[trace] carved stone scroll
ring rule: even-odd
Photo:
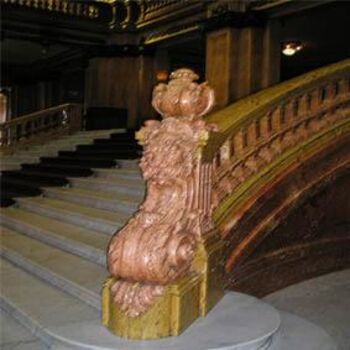
[[[204,234],[213,228],[211,220],[211,172],[210,165],[201,163],[201,150],[205,145],[212,127],[200,118],[211,109],[214,103],[214,92],[206,83],[198,85],[195,81],[199,77],[189,69],[180,69],[171,74],[169,84],[160,84],[154,89],[152,105],[164,117],[161,122],[153,120],[147,121],[145,126],[137,133],[137,138],[144,149],[140,164],[144,179],[147,181],[147,196],[137,212],[129,221],[111,240],[108,251],[108,264],[110,273],[117,278],[111,288],[114,301],[129,317],[136,317],[145,313],[165,291],[166,286],[185,276],[190,272],[197,247]]]

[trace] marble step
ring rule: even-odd
[[[114,234],[122,226],[126,223],[128,216],[117,212],[113,213],[109,211],[89,207],[60,200],[43,197],[33,197],[31,198],[18,198],[16,201],[19,208],[51,218],[97,231],[110,235]]]
[[[115,159],[116,163],[117,163],[117,167],[123,168],[126,169],[131,169],[138,170],[139,168],[139,159],[131,159],[133,160],[127,159]]]
[[[76,133],[73,135],[65,135],[64,138],[74,137],[89,138],[97,138],[99,137],[108,138],[113,134],[125,134],[126,130],[127,129],[112,129],[98,130],[84,131],[80,131]]]
[[[73,188],[52,188],[48,187],[43,189],[45,197],[54,198],[90,207],[114,212],[116,211],[128,215],[132,215],[137,209],[142,200],[140,196],[110,193],[100,191],[96,191]]]
[[[66,144],[50,144],[38,146],[34,146],[29,150],[25,151],[29,154],[33,152],[35,155],[39,154],[41,158],[42,157],[53,157],[58,155],[58,152],[62,150],[67,151],[73,151],[75,150],[77,145],[74,143],[75,144],[70,144],[64,143]]]
[[[57,156],[60,149],[61,148],[54,149],[53,147],[52,149],[42,147],[45,149],[39,150],[40,149],[34,150],[29,150],[16,152],[16,155],[26,156],[35,157],[43,157],[41,156],[52,157]],[[68,148],[71,149],[71,147]]]
[[[4,310],[28,329],[42,341],[52,350],[84,349],[62,335],[60,328],[68,326],[72,328],[77,326],[82,323],[91,321],[100,322],[100,313],[94,308],[82,302],[38,278],[17,267],[2,258],[0,267],[2,278],[7,281],[1,285],[1,292],[0,307]],[[85,349],[92,349],[87,343]]]
[[[76,188],[85,189],[90,189],[100,191],[118,193],[129,195],[140,196],[144,196],[145,188],[143,184],[136,181],[124,179],[106,179],[92,178],[88,178],[69,178],[69,181],[72,187]]]
[[[1,323],[0,332],[0,348],[3,350],[49,350],[48,346],[29,330],[22,325],[17,320],[12,317],[6,312],[0,309],[0,325]]]
[[[14,155],[8,156],[4,156],[1,161],[5,162],[10,161],[24,163],[32,163],[39,162],[40,160],[40,156],[23,155],[19,155],[15,154]]]
[[[56,174],[51,174],[47,175],[39,172],[28,172],[23,170],[21,171],[16,171],[6,172],[2,174],[2,180],[5,181],[10,182],[13,180],[18,180],[31,185],[36,184],[40,187],[46,184],[48,186],[64,186],[69,182],[63,175],[59,176]]]
[[[84,167],[77,165],[71,165],[49,164],[23,164],[22,167],[23,170],[33,172],[45,173],[61,175],[65,177],[70,176],[88,176],[93,175],[92,170],[88,167]]]
[[[100,293],[101,287],[108,274],[105,268],[86,260],[48,245],[39,241],[5,228],[2,228],[1,256],[13,264],[73,296],[93,307],[101,309]]]
[[[92,170],[94,171],[94,174],[100,178],[107,178],[126,179],[130,179],[137,180],[143,183],[144,183],[141,173],[139,169],[124,169],[120,168],[116,169],[115,168],[107,169],[99,169],[97,168]]]
[[[104,266],[106,258],[106,250],[110,237],[99,232],[83,228],[46,217],[18,208],[12,207],[2,208],[1,219],[2,226],[33,238],[52,246],[81,257],[90,261]]]
[[[83,157],[79,156],[75,157],[66,157],[61,156],[57,157],[42,157],[40,161],[44,164],[52,164],[57,165],[55,164],[66,165],[73,165],[78,164],[85,167],[99,167],[106,168],[115,167],[117,164],[115,160],[113,159],[108,158],[90,157]]]
[[[2,160],[1,159],[0,166],[0,171],[4,171],[19,170],[21,169],[21,162],[12,160],[8,160],[5,162]]]

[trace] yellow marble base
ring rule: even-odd
[[[200,316],[205,316],[210,310],[223,296],[221,265],[223,243],[213,236],[199,245],[191,273],[177,282],[168,286],[165,292],[145,314],[137,317],[128,317],[113,301],[111,290],[111,286],[115,283],[115,278],[109,278],[105,283],[103,289],[102,298],[103,324],[113,333],[121,337],[133,339],[156,339],[164,337],[179,335],[193,322]]]

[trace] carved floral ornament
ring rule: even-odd
[[[171,74],[169,83],[156,86],[153,93],[153,107],[164,117],[161,122],[155,120],[147,121],[145,126],[137,133],[137,137],[144,150],[140,165],[144,178],[147,182],[147,194],[145,200],[136,213],[129,221],[111,240],[108,251],[108,262],[109,270],[117,279],[112,288],[115,303],[130,317],[136,317],[146,312],[154,303],[157,297],[163,294],[167,285],[184,276],[190,271],[197,244],[204,233],[212,228],[210,195],[206,192],[203,179],[209,179],[209,169],[201,164],[201,150],[206,143],[210,130],[214,129],[213,125],[209,125],[200,118],[214,106],[214,92],[206,83],[196,84],[198,76],[188,69],[179,69]]]

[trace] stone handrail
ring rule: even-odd
[[[258,172],[291,148],[316,134],[325,128],[344,118],[343,108],[348,107],[350,100],[349,82],[350,74],[350,59],[325,67],[252,95],[224,109],[210,115],[205,121],[216,124],[219,132],[212,134],[203,153],[204,162],[212,162],[214,167],[213,192],[213,204],[216,209],[214,214],[216,223],[221,221],[230,204],[228,198],[241,184],[245,182],[254,174]],[[333,113],[336,109],[339,113]]]
[[[66,15],[86,18],[90,19],[94,19],[99,18],[99,9],[98,5],[91,2],[84,3],[80,1],[58,0],[1,0],[0,3],[7,4],[15,5],[20,7],[53,12],[57,12]]]
[[[56,133],[71,133],[81,129],[82,117],[82,106],[78,104],[64,104],[50,108],[19,117],[7,122],[0,124],[0,144],[2,149],[7,149],[16,147],[20,143],[30,143],[43,135],[43,133],[49,134]]]

